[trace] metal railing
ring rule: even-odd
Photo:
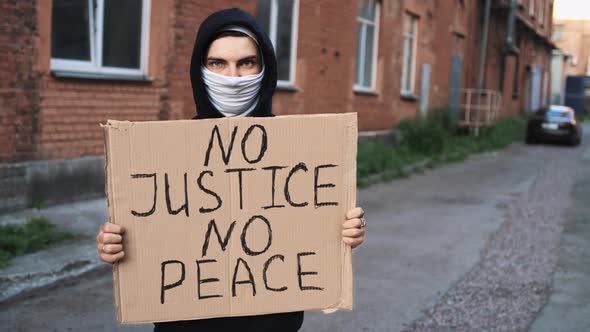
[[[460,99],[459,110],[458,125],[464,127],[473,127],[473,128],[489,126],[493,125],[496,121],[498,117],[502,101],[502,96],[501,92],[493,90],[462,89]]]

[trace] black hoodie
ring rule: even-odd
[[[231,25],[235,25],[247,28],[257,37],[258,44],[265,66],[265,73],[261,83],[260,98],[256,107],[249,115],[255,117],[263,117],[272,116],[272,97],[276,88],[277,76],[277,65],[274,50],[270,39],[257,23],[251,15],[237,8],[233,8],[216,12],[209,16],[201,25],[198,32],[194,46],[191,60],[190,75],[192,85],[193,95],[197,109],[197,115],[193,118],[197,119],[212,118],[220,118],[225,117],[213,105],[209,100],[203,80],[201,70],[202,65],[206,55],[207,50],[213,39],[223,28]]]
[[[265,74],[261,84],[260,97],[257,107],[248,115],[256,117],[267,117],[272,116],[272,97],[277,83],[277,69],[275,53],[269,38],[256,22],[254,17],[239,9],[233,8],[216,12],[209,16],[200,26],[194,46],[191,62],[190,75],[195,103],[197,107],[197,114],[193,119],[220,118],[224,116],[210,102],[202,79],[201,68],[205,54],[212,40],[221,29],[229,25],[236,25],[247,28],[256,35],[265,66]],[[267,315],[220,318],[186,321],[155,323],[154,332],[175,331],[186,331],[197,332],[208,331],[267,332],[294,332],[299,330],[303,321],[303,312],[293,312]]]

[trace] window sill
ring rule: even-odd
[[[89,79],[108,80],[127,81],[146,82],[150,82],[155,81],[153,77],[145,75],[136,75],[114,74],[95,73],[89,72],[70,71],[64,70],[52,70],[51,72],[55,77],[60,78],[72,78]]]
[[[402,92],[400,96],[401,99],[406,101],[410,101],[414,102],[419,100],[419,98],[413,94],[411,93],[406,92]]]
[[[355,87],[354,90],[353,89],[355,95],[368,96],[378,96],[378,94],[375,90],[366,88]]]
[[[299,92],[299,90],[295,85],[289,84],[281,84],[280,81],[277,85],[276,90],[279,91],[290,92],[294,93]]]

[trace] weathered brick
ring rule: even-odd
[[[195,110],[188,73],[194,38],[200,23],[211,13],[222,8],[238,7],[255,14],[257,0],[170,0],[152,1],[152,13],[169,13],[152,17],[150,48],[150,74],[155,80],[147,82],[58,78],[51,75],[49,66],[50,46],[50,11],[41,9],[43,3],[31,0],[18,1],[0,1],[0,103],[0,161],[12,161],[51,158],[75,158],[88,154],[103,153],[102,131],[98,125],[109,119],[141,121],[191,118]],[[357,25],[357,2],[336,0],[310,1],[300,1],[295,85],[296,91],[277,90],[273,103],[275,114],[296,114],[338,112],[358,112],[361,130],[391,129],[402,119],[417,115],[419,101],[402,99],[400,93],[403,50],[403,24],[405,12],[419,16],[415,85],[416,95],[420,93],[422,64],[428,63],[432,67],[429,108],[447,106],[450,90],[449,80],[451,55],[455,53],[464,55],[462,87],[471,88],[476,86],[481,28],[482,2],[473,0],[465,1],[422,0],[418,1],[381,0],[381,8],[376,92],[368,95],[353,92]],[[535,34],[547,37],[551,31],[551,15],[548,9],[546,23],[542,28],[537,20],[530,20],[526,6],[518,11],[521,23],[517,24],[521,53],[517,68],[515,60],[507,59],[504,76],[504,95],[502,109],[505,114],[520,112],[525,100],[526,66],[548,67],[549,49]],[[501,77],[498,67],[502,60],[498,51],[506,38],[505,23],[506,11],[498,7],[492,10],[485,82],[487,88],[499,89]],[[512,99],[512,82],[517,82],[520,93],[517,99]],[[536,0],[538,6],[550,0]]]

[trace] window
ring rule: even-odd
[[[554,27],[553,36],[554,41],[561,41],[563,38],[563,26],[559,25],[555,25]]]
[[[294,86],[295,68],[297,42],[298,14],[299,0],[258,0],[256,17],[258,21],[269,36],[274,47],[277,58],[278,68],[278,86],[289,87]]]
[[[416,45],[417,35],[418,17],[408,13],[405,14],[404,21],[404,44],[403,61],[402,74],[401,91],[402,95],[413,95],[414,91],[416,56]]]
[[[377,54],[378,46],[379,24],[379,4],[374,0],[359,0],[357,19],[357,43],[356,56],[355,79],[354,89],[360,91],[375,91]]]
[[[529,15],[532,17],[534,17],[535,13],[535,0],[529,0]]]
[[[148,32],[150,0],[53,0],[52,17],[51,48],[51,70],[65,76],[119,78],[138,78],[145,77],[147,69]]]

